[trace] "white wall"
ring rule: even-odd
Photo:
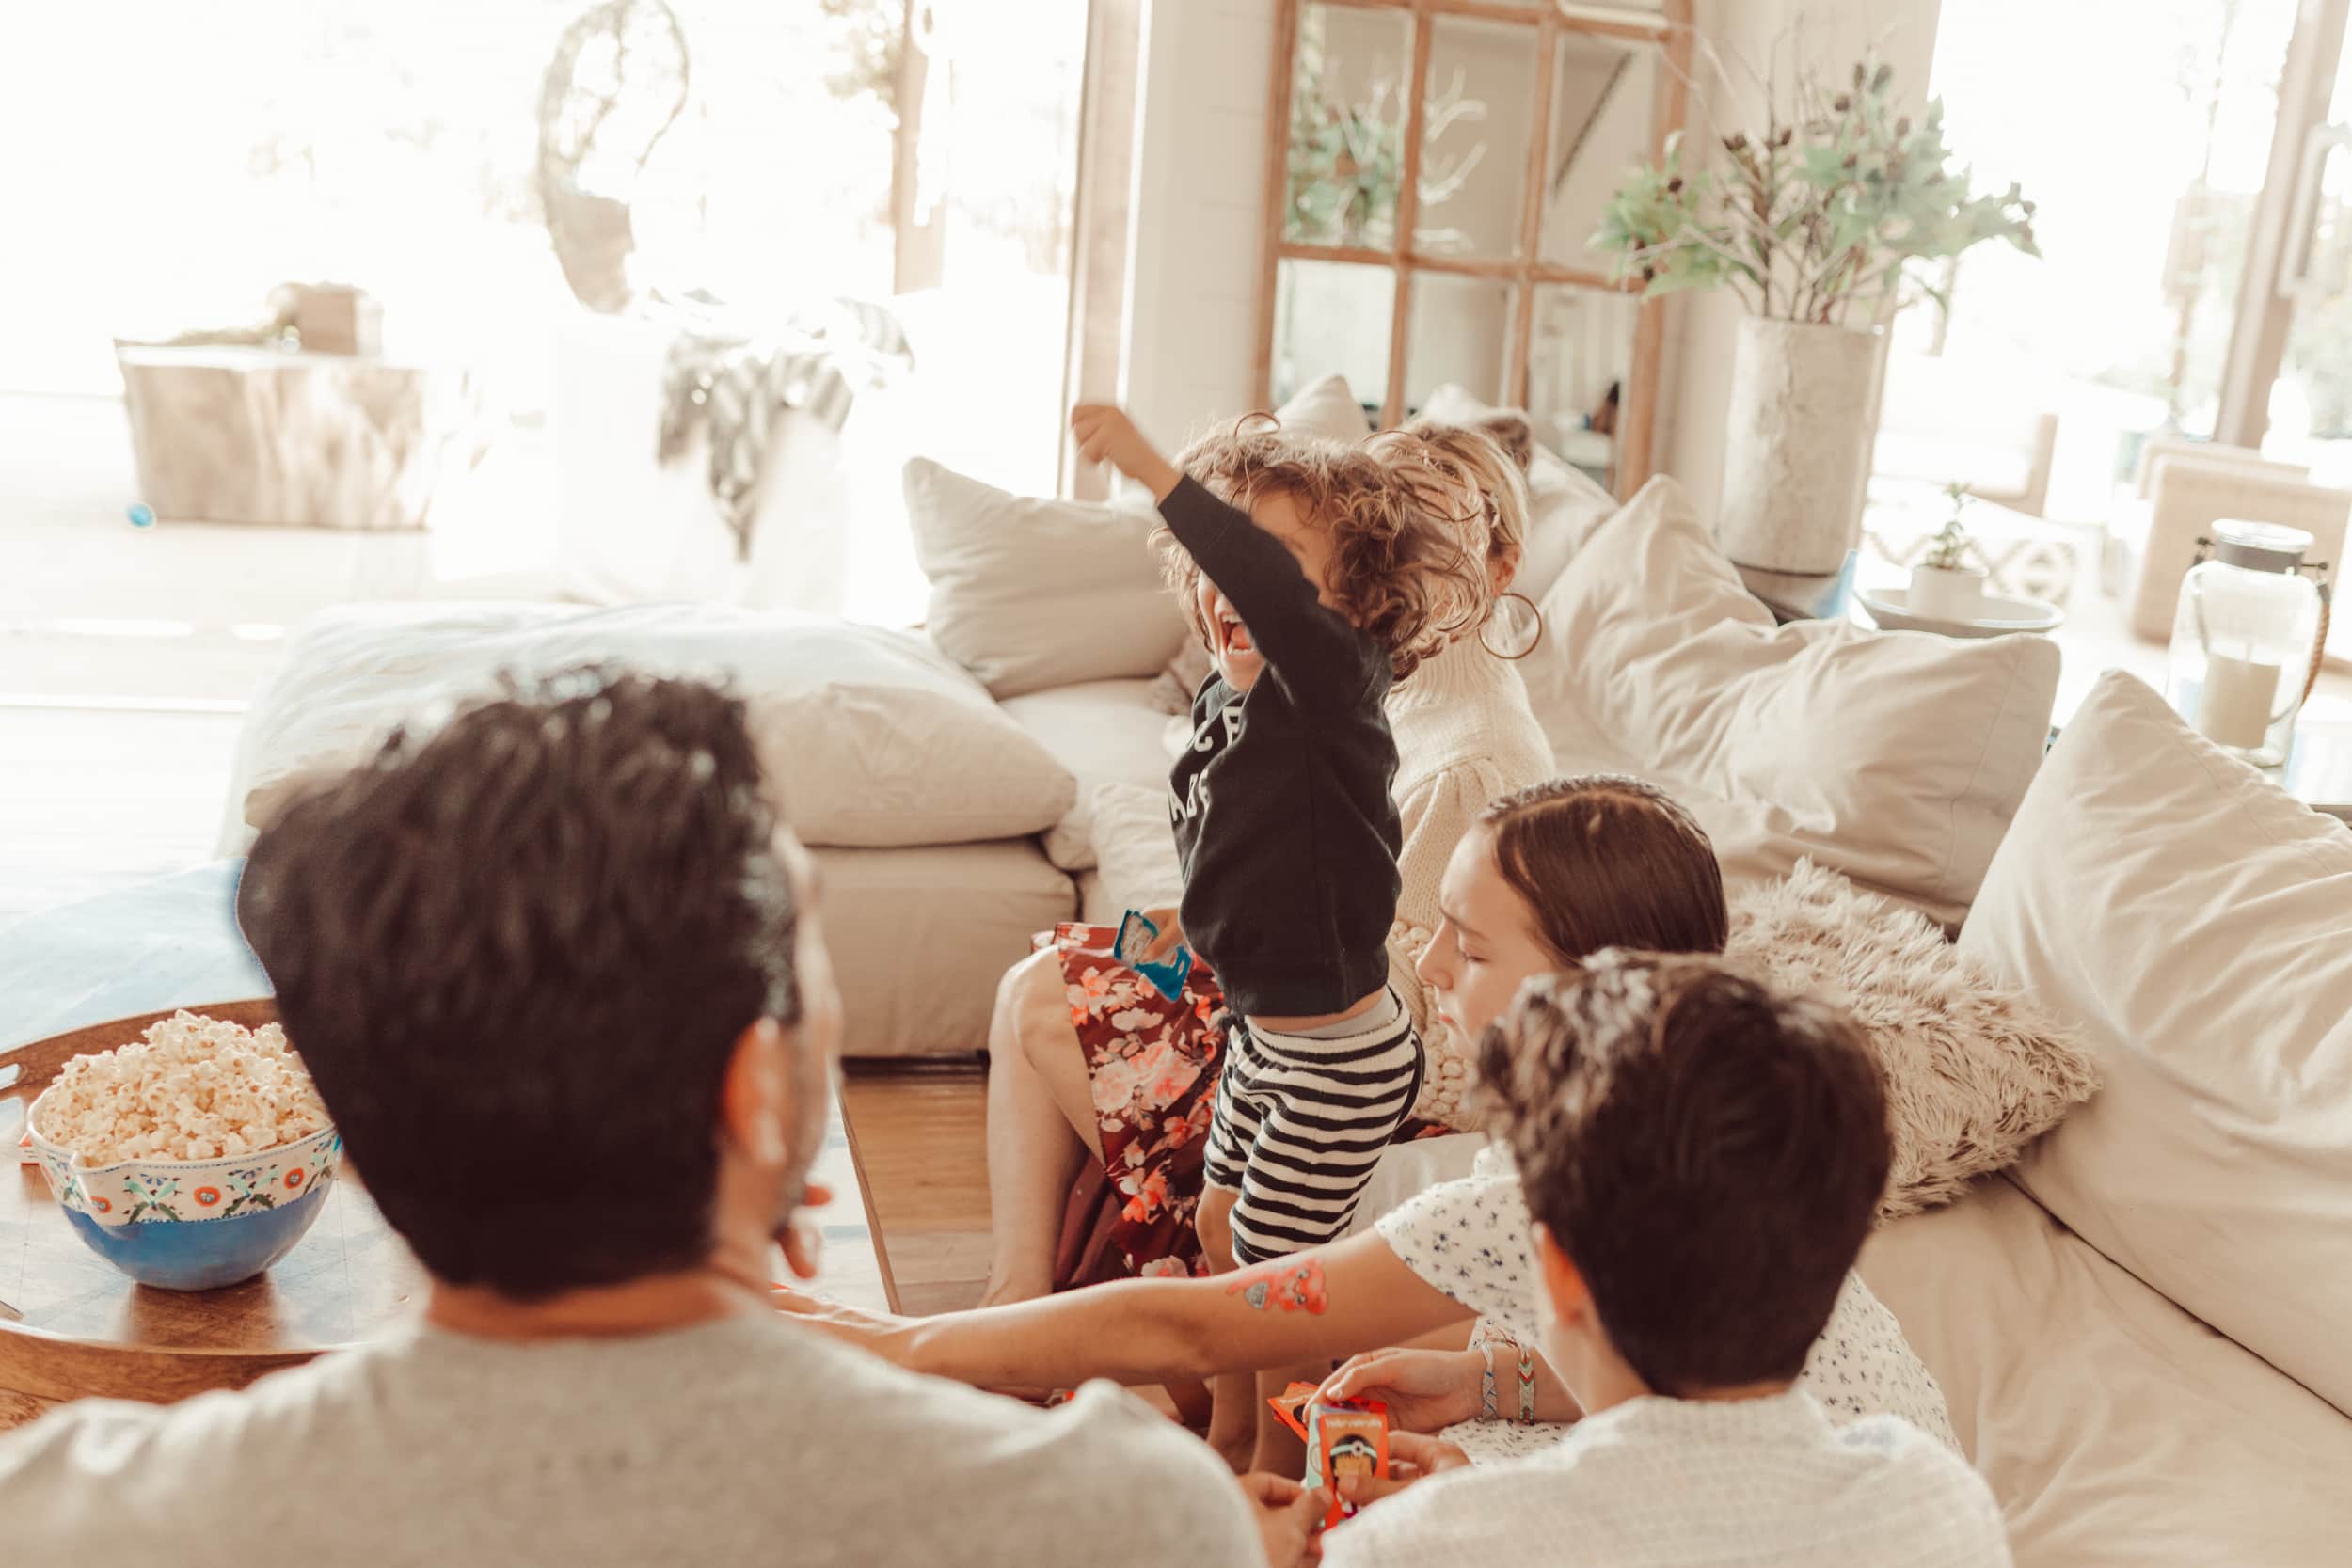
[[[1211,420],[1247,410],[1250,404],[1263,211],[1265,124],[1273,52],[1273,0],[1151,0],[1145,29],[1144,85],[1139,107],[1129,270],[1127,356],[1121,396],[1143,429],[1167,448],[1180,444]]]
[[[1164,443],[1178,443],[1210,420],[1246,409],[1251,401],[1268,88],[1273,61],[1273,0],[1151,0],[1137,141],[1124,397],[1145,429]],[[1941,0],[1698,0],[1697,21],[1739,77],[1741,58],[1761,70],[1775,55],[1842,68],[1873,47],[1915,95],[1924,96]],[[1683,479],[1703,511],[1711,514],[1720,483],[1723,426],[1739,306],[1727,293],[1678,301],[1669,314],[1660,408],[1658,467]],[[1748,123],[1762,108],[1761,87],[1738,79],[1728,88],[1702,65],[1698,74],[1705,98],[1726,123]],[[1695,94],[1690,121],[1695,137],[1707,124]]]

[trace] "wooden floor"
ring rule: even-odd
[[[977,1062],[948,1066],[852,1067],[844,1083],[845,1110],[854,1129],[866,1185],[904,1311],[924,1315],[973,1306],[980,1296],[989,1265],[989,1213],[984,1150],[985,1075]]]

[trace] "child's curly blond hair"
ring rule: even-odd
[[[1442,422],[1424,418],[1371,438],[1367,445],[1375,453],[1391,461],[1446,464],[1467,480],[1487,532],[1489,560],[1517,562],[1528,540],[1530,499],[1526,470],[1532,455],[1532,426],[1523,415],[1505,412],[1469,425]]]
[[[1486,566],[1491,544],[1484,508],[1463,501],[1479,487],[1457,455],[1438,446],[1397,432],[1379,450],[1283,432],[1271,416],[1261,413],[1198,440],[1178,455],[1175,465],[1230,505],[1246,511],[1264,497],[1288,496],[1310,523],[1328,534],[1332,546],[1326,587],[1334,610],[1387,650],[1398,681],[1462,634],[1483,626],[1493,611],[1493,594]],[[1210,643],[1211,629],[1200,623],[1195,591],[1201,570],[1164,526],[1155,531],[1168,577],[1200,639]]]

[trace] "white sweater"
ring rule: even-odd
[[[1388,699],[1387,709],[1400,761],[1393,787],[1402,825],[1399,903],[1389,941],[1391,979],[1427,1044],[1428,1069],[1416,1113],[1461,1131],[1470,1127],[1462,1102],[1470,1080],[1467,1046],[1432,1026],[1429,1000],[1413,969],[1439,926],[1438,886],[1454,849],[1486,805],[1502,795],[1549,780],[1555,768],[1549,742],[1532,713],[1523,681],[1513,664],[1491,654],[1476,638],[1466,638],[1419,667]]]

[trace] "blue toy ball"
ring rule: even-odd
[[[135,528],[146,529],[154,526],[156,519],[153,510],[144,502],[134,502],[127,509],[128,519]]]

